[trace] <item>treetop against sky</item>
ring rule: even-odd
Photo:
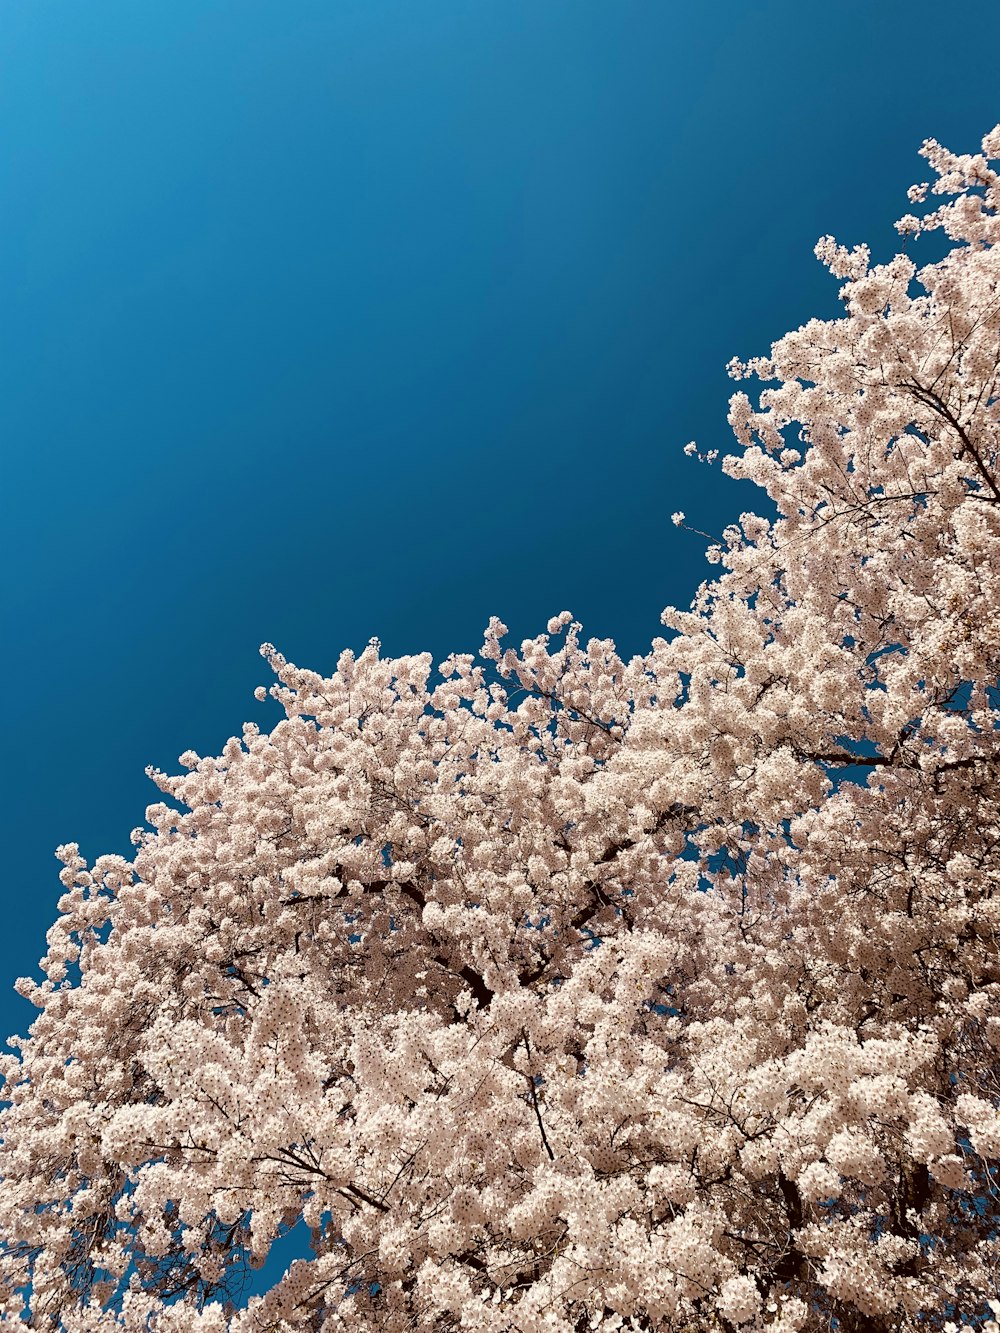
[[[129,850],[128,833],[150,798],[146,764],[169,770],[187,747],[214,755],[250,716],[270,731],[279,710],[250,704],[262,640],[323,671],[377,634],[388,653],[474,651],[490,614],[502,616],[518,642],[563,607],[627,656],[647,651],[665,602],[686,607],[704,575],[704,540],[665,522],[677,510],[714,541],[760,494],[682,456],[683,443],[728,450],[726,365],[812,317],[837,314],[836,286],[810,253],[817,235],[872,241],[879,261],[893,251],[893,223],[925,137],[971,146],[995,119],[1000,9],[988,0],[962,4],[961,58],[940,56],[941,4],[873,5],[864,0],[661,3],[656,0],[334,0],[178,0],[14,3],[0,14],[0,161],[4,486],[0,488],[8,577],[0,582],[4,632],[32,679],[19,673],[5,726],[6,915],[0,947],[0,1034],[23,1030],[32,1015],[10,986],[38,960],[60,891],[53,848],[75,837],[88,857]]]
[[[729,373],[757,385],[732,395],[725,476],[763,491],[764,516],[746,510],[708,550],[715,569],[687,610],[665,609],[662,638],[628,657],[563,611],[517,647],[494,616],[479,654],[343,652],[330,675],[299,667],[265,643],[282,718],[270,732],[249,723],[214,756],[185,751],[179,775],[149,770],[164,798],[148,808],[130,858],[61,846],[63,893],[40,972],[17,987],[41,1012],[3,1065],[8,1103],[0,1115],[0,1311],[7,1321],[75,1333],[469,1329],[492,1333],[582,1333],[586,1329],[892,1333],[966,1324],[996,1333],[1000,1302],[1000,914],[997,723],[1000,694],[1000,125],[970,154],[925,141],[926,173],[897,228],[904,250],[877,264],[868,248],[822,237],[816,253],[840,285],[840,314],[808,321]],[[307,1229],[311,1250],[249,1298],[242,1279],[290,1225]],[[929,263],[916,258],[925,237],[940,243]]]

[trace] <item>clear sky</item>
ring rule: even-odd
[[[33,1011],[9,991],[16,975],[34,970],[60,893],[53,847],[78,840],[86,856],[122,850],[156,792],[143,775],[148,763],[172,770],[184,749],[214,754],[245,720],[276,720],[250,693],[269,678],[256,650],[267,639],[300,664],[331,671],[340,650],[379,635],[387,653],[475,651],[491,613],[527,635],[564,607],[631,654],[648,646],[665,603],[686,604],[707,572],[700,540],[670,526],[671,510],[714,532],[758,499],[682,455],[684,442],[726,446],[727,359],[761,353],[788,328],[837,310],[836,287],[810,253],[820,233],[891,254],[908,184],[927,177],[915,150],[928,135],[965,152],[1000,118],[1000,5],[929,0],[757,0],[217,0],[4,0],[0,13],[0,434],[3,441],[3,625],[7,667],[4,774],[4,927],[0,941],[0,1035],[26,1028]]]

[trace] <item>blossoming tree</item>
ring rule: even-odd
[[[1000,1283],[1000,695],[1000,190],[1000,126],[968,157],[925,143],[938,208],[899,222],[901,233],[944,232],[946,257],[919,270],[904,254],[881,266],[825,238],[816,251],[843,285],[841,319],[810,322],[731,374],[767,381],[755,404],[738,392],[729,415],[740,447],[722,466],[769,495],[774,521],[744,513],[710,552],[720,570],[644,656],[622,661],[610,641],[584,641],[568,612],[516,650],[493,619],[481,656],[381,658],[376,642],[323,678],[264,648],[287,717],[267,736],[251,724],[216,757],[181,756],[182,776],[151,775],[173,802],[150,806],[133,861],[106,855],[88,869],[73,843],[60,849],[64,892],[38,982],[18,983],[41,1012],[4,1064],[6,1106],[0,1117],[0,1312],[11,1327],[180,1333],[663,1330],[917,1330],[968,1317],[992,1329]],[[240,1280],[291,1223],[305,1219],[313,1254],[240,1309]]]

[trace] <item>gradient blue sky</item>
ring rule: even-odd
[[[6,697],[4,929],[0,941],[0,1035],[26,1028],[33,1011],[9,991],[16,975],[34,970],[60,891],[53,847],[76,839],[87,856],[122,850],[156,792],[143,776],[146,763],[172,769],[184,749],[215,753],[245,720],[274,721],[250,692],[268,677],[256,649],[270,639],[293,660],[323,671],[377,633],[388,653],[474,651],[493,612],[523,636],[565,607],[630,653],[648,646],[665,603],[687,604],[707,569],[699,540],[670,526],[672,509],[713,531],[756,502],[755,494],[682,457],[682,444],[726,445],[727,358],[763,352],[784,330],[837,309],[835,286],[810,253],[822,232],[890,254],[907,184],[927,176],[915,151],[927,135],[965,152],[1000,118],[1000,5],[858,0],[678,3],[647,0],[5,0],[0,12],[0,429],[3,445],[3,629],[10,675]]]

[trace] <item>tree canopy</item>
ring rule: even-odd
[[[648,653],[626,661],[563,612],[517,649],[493,618],[480,655],[382,657],[376,641],[324,678],[263,647],[286,717],[267,735],[251,724],[216,757],[181,755],[182,775],[151,774],[167,800],[149,806],[132,861],[60,848],[64,889],[39,981],[17,983],[41,1012],[2,1066],[7,1101],[0,1115],[0,1312],[11,1327],[170,1333],[455,1330],[579,1333],[591,1329],[887,1333],[1000,1316],[1000,711],[1000,185],[1000,126],[969,156],[923,145],[935,181],[913,187],[900,234],[943,233],[948,252],[920,269],[906,252],[881,265],[824,237],[816,253],[842,284],[842,317],[810,321],[731,373],[765,386],[730,400],[737,449],[721,466],[765,491],[773,518],[744,513],[708,551],[719,570],[684,612],[669,607]],[[240,1301],[241,1276],[300,1218],[313,1245],[264,1295]]]

